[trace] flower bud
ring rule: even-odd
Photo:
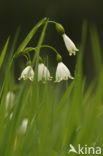
[[[62,35],[66,32],[65,31],[62,25],[58,23],[56,23],[56,29],[59,34]]]
[[[61,55],[57,54],[57,62],[62,62],[62,58]]]

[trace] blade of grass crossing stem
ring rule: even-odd
[[[41,34],[40,37],[39,41],[38,42],[36,50],[36,54],[34,56],[32,65],[33,64],[34,66],[35,60],[36,59],[37,59],[36,64],[36,69],[37,67],[39,62],[39,55],[40,49],[44,39],[46,30],[48,24],[48,20],[46,21]],[[37,73],[37,68],[36,70]]]
[[[20,31],[20,27],[17,28],[17,29],[14,37],[12,46],[10,52],[12,58],[12,56],[15,50],[18,38],[19,38]]]
[[[6,54],[9,42],[10,38],[8,38],[2,51],[0,57],[0,68],[1,68]]]
[[[46,21],[41,34],[40,37],[39,41],[38,42],[36,52],[33,59],[32,66],[33,64],[33,67],[36,60],[35,72],[35,76],[33,84],[33,88],[36,88],[36,91],[38,91],[38,83],[37,85],[38,79],[38,71],[39,57],[40,49],[44,39],[46,30],[48,24],[48,20]],[[38,99],[38,94],[37,97]]]
[[[45,23],[47,19],[48,18],[45,18],[43,19],[39,22],[35,25],[37,26],[34,26],[34,27],[29,33],[24,40],[20,45],[15,53],[15,57],[14,55],[15,59],[20,53],[21,52],[22,52],[32,38],[35,34],[39,27]]]

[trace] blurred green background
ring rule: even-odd
[[[15,33],[18,26],[22,27],[21,28],[20,36],[19,38],[19,42],[21,42],[29,31],[38,21],[44,17],[48,17],[52,20],[54,20],[61,23],[64,27],[68,36],[72,39],[77,46],[78,47],[81,41],[82,24],[84,19],[88,20],[89,25],[94,24],[95,24],[99,33],[100,40],[100,44],[102,45],[103,35],[103,4],[103,0],[50,0],[52,1],[44,0],[0,0],[0,50],[2,47],[2,45],[10,34],[12,39]],[[63,60],[73,73],[75,68],[75,63],[76,57],[69,57],[69,56],[63,42],[61,37],[57,34],[53,26],[49,26],[46,37],[45,42],[53,46],[60,52],[64,59]],[[85,51],[84,70],[86,74],[91,75],[93,74],[93,70],[91,58],[92,58],[91,51],[92,51],[90,43],[89,34],[88,32],[88,38],[86,47]],[[32,45],[34,45],[38,38],[38,36],[37,35],[32,43]],[[53,54],[53,58],[54,60],[54,56]]]

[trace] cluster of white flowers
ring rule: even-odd
[[[60,59],[57,59],[58,63],[56,71],[55,82],[59,82],[63,80],[68,80],[68,78],[73,79],[74,79],[71,75],[70,71],[69,70],[64,63],[63,63],[61,58],[63,58],[58,54],[60,53],[56,52],[57,53],[57,57],[59,56]],[[61,24],[54,22],[56,25],[56,29],[58,33],[62,36],[66,47],[68,51],[70,56],[72,55],[76,55],[76,51],[79,51],[76,47],[72,40],[67,36],[63,27]],[[50,73],[48,69],[43,63],[39,63],[38,68],[38,81],[40,81],[44,82],[52,80],[52,76],[51,78]],[[35,76],[33,68],[31,66],[27,66],[22,72],[20,77],[19,80],[24,79],[22,80],[26,80],[28,79],[32,81],[34,80],[34,74]]]
[[[38,66],[38,81],[43,81],[44,82],[48,80],[51,80],[52,78],[50,75],[50,73],[47,67],[42,63],[41,62]],[[34,80],[34,71],[32,67],[31,66],[27,66],[22,72],[20,77],[19,80],[24,79],[22,80],[27,80],[28,79],[32,81]]]
[[[59,82],[63,80],[68,80],[68,78],[73,79],[74,79],[71,75],[71,74],[69,70],[63,62],[59,62],[57,66],[56,73],[56,77],[54,78],[56,78],[55,82]],[[38,66],[38,81],[47,82],[45,81],[50,81],[52,80],[52,76],[51,78],[50,73],[47,67],[42,63],[41,62]],[[24,79],[22,80],[26,80],[28,79],[32,81],[33,81],[35,73],[34,75],[34,71],[32,67],[31,66],[27,66],[22,72],[20,77],[19,80]]]

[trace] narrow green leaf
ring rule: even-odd
[[[71,92],[74,86],[74,82],[73,81],[66,91],[59,104],[56,110],[55,114],[56,116],[59,111],[60,113],[60,109],[61,111],[63,107],[66,103],[67,99],[69,99]]]
[[[102,65],[102,59],[101,52],[102,54],[100,44],[98,33],[98,32],[95,26],[94,25],[90,27],[90,35],[93,52],[93,55],[94,63],[96,70],[97,74],[101,69]]]
[[[23,41],[20,45],[15,53],[14,59],[15,58],[18,56],[20,52],[24,50],[24,49],[32,38],[38,29],[42,24],[44,24],[47,19],[48,18],[45,18],[43,19],[39,22],[35,25],[37,26],[34,26],[32,30],[31,30]]]
[[[10,38],[8,38],[3,49],[1,53],[0,60],[0,69],[1,67],[3,62],[6,54],[9,41]]]

